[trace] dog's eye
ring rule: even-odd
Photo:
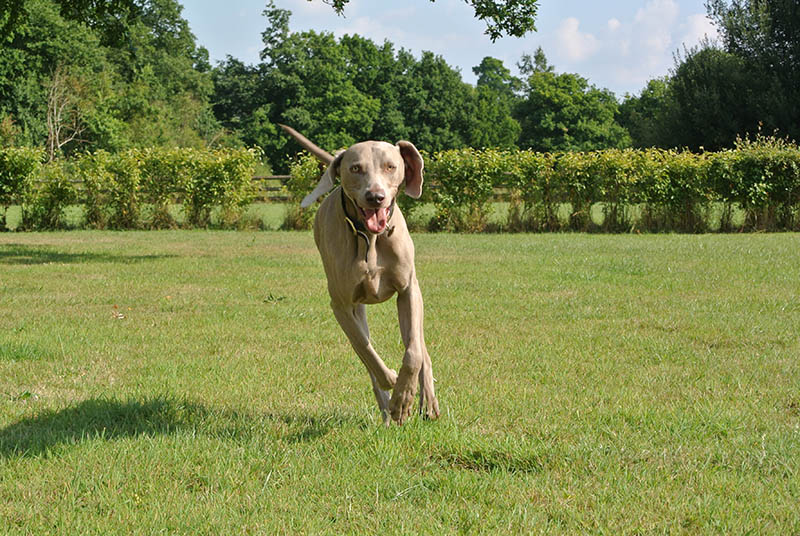
[[[386,171],[391,172],[393,172],[396,168],[396,166],[395,165],[391,163],[387,163],[384,167]]]
[[[362,173],[362,167],[359,165],[357,164],[350,167],[350,171],[355,174],[359,174]]]

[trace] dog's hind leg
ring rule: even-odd
[[[391,422],[391,415],[389,411],[390,391],[382,389],[378,383],[374,375],[370,373],[373,391],[381,413],[383,422],[387,427]]]

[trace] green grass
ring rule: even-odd
[[[415,234],[418,272],[426,304],[426,339],[433,359],[442,416],[436,423],[413,419],[403,427],[382,428],[367,376],[329,311],[324,274],[309,232],[86,232],[0,234],[0,534],[199,534],[366,533],[404,534],[639,533],[798,534],[800,530],[800,236],[796,234],[704,235],[475,235]],[[402,354],[393,302],[368,308],[375,346],[391,367],[398,367]]]

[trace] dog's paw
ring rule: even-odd
[[[398,376],[389,405],[389,409],[392,419],[401,426],[411,414],[415,394],[417,386],[417,375],[409,373],[402,368]]]
[[[420,402],[419,413],[427,420],[436,420],[440,415],[438,401],[432,389],[422,388],[420,394]]]

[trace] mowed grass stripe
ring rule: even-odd
[[[425,328],[443,414],[438,423],[414,419],[404,427],[382,428],[366,374],[329,311],[324,274],[309,232],[83,232],[0,235],[0,534],[114,534],[429,533],[795,533],[800,531],[798,460],[800,456],[800,236],[793,234],[711,235],[477,235],[415,234],[418,273],[426,306]],[[374,345],[391,367],[398,367],[403,353],[393,302],[367,308]]]

